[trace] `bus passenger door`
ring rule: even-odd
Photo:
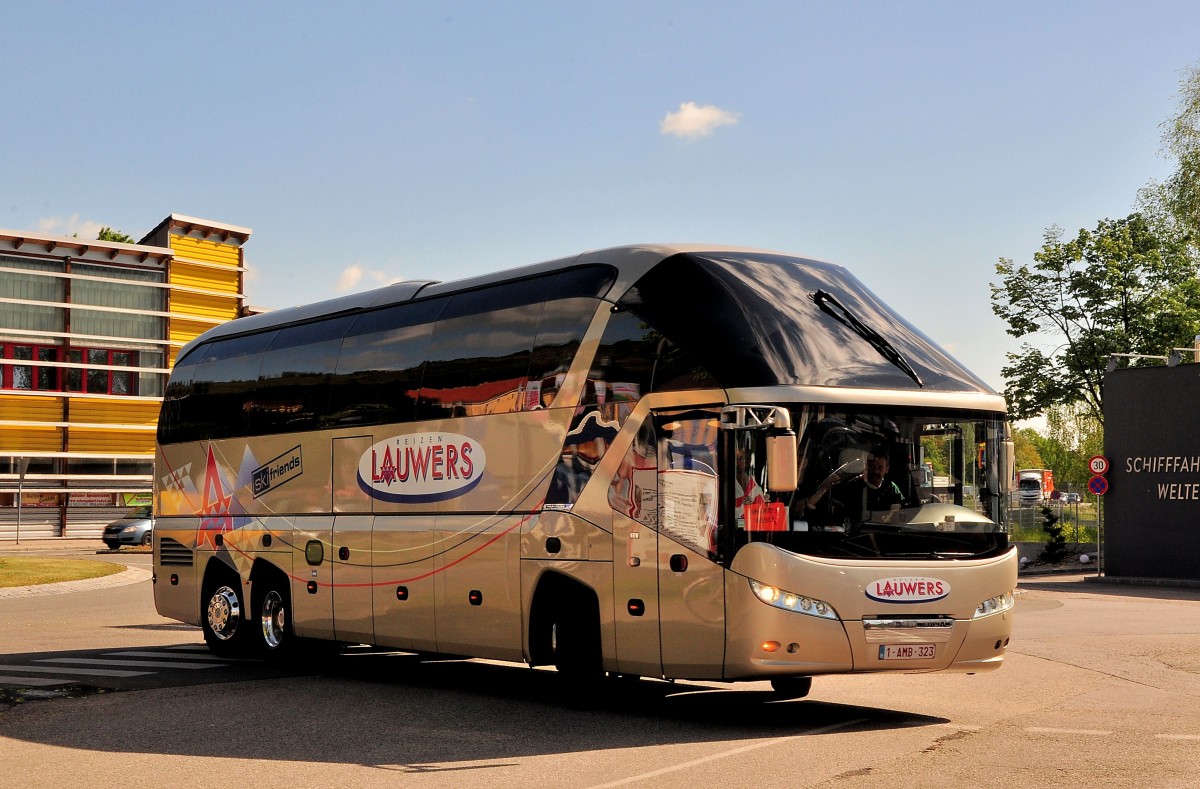
[[[662,676],[662,661],[659,643],[658,533],[652,526],[614,511],[612,521],[616,658],[619,673],[656,677]]]
[[[622,460],[618,475],[608,493],[612,513],[615,641],[617,670],[622,673],[657,677],[662,676],[662,660],[660,648],[658,590],[657,467],[653,425],[648,417]]]
[[[709,549],[715,536],[718,508],[717,442],[719,413],[693,410],[688,413],[658,417],[658,488],[659,557],[658,566],[663,676],[721,679],[724,660],[725,632],[724,569],[710,558]]]
[[[372,500],[357,483],[357,471],[360,458],[369,451],[372,443],[372,436],[357,436],[334,439],[332,443],[332,490],[334,518],[332,540],[333,561],[335,565],[334,608],[335,639],[349,643],[374,643],[371,585],[372,581]]]

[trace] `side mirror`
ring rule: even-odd
[[[768,434],[766,441],[766,448],[768,471],[767,487],[772,492],[789,492],[797,490],[798,481],[797,436],[792,430],[788,429]]]

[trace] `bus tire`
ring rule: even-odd
[[[215,573],[205,580],[202,597],[201,625],[206,644],[212,653],[226,657],[237,657],[246,655],[249,651],[251,631],[250,623],[243,620],[242,614],[244,603],[240,590],[240,584],[233,574]]]
[[[270,565],[263,564],[255,567],[251,574],[251,623],[258,654],[267,659],[280,659],[293,657],[299,644],[292,629],[292,599],[287,576]]]
[[[811,689],[812,677],[779,677],[771,680],[771,684],[776,698],[793,699],[806,697]]]
[[[598,604],[594,596],[578,592],[557,609],[553,625],[552,638],[554,661],[557,670],[570,679],[585,682],[593,682],[604,677]]]
[[[253,597],[254,601],[253,610],[260,651],[265,658],[278,660],[291,655],[294,650],[296,641],[292,629],[292,613],[288,585],[272,575],[257,581],[254,585]]]

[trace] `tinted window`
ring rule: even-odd
[[[259,434],[521,410],[533,359],[535,377],[566,373],[603,293],[610,287],[615,272],[610,267],[587,267],[481,289],[204,344],[178,361],[168,386],[158,432],[163,443],[246,434]],[[585,402],[596,401],[594,389]]]
[[[264,356],[253,398],[246,402],[247,429],[250,434],[263,434],[317,429],[328,405],[330,384],[334,376],[342,338],[352,321],[352,317],[341,317],[280,329]]]
[[[452,296],[446,310],[436,324],[429,348],[417,411],[417,419],[426,419],[519,411],[528,376],[531,351],[542,310],[542,301],[554,277],[504,284]]]
[[[172,373],[164,399],[159,424],[159,440],[164,443],[233,436],[243,433],[245,421],[244,405],[256,386],[262,351],[274,336],[274,332],[234,338],[200,345],[178,362]]]
[[[635,401],[648,392],[712,387],[717,385],[713,377],[673,343],[632,312],[623,310],[612,315],[606,328],[589,376],[601,400],[606,403]]]
[[[186,408],[191,392],[191,379],[196,367],[194,363],[183,366],[182,362],[172,372],[164,395],[157,427],[157,437],[160,444],[167,444],[193,440],[193,435],[182,420],[186,415]]]
[[[573,361],[582,340],[600,302],[598,296],[608,289],[614,275],[609,268],[591,267],[564,272],[556,277],[549,300],[544,304],[532,353],[525,408],[550,407],[558,388]],[[595,387],[589,389],[591,399],[585,394],[583,403],[595,402]]]
[[[883,342],[910,365],[927,389],[992,392],[989,388],[875,296],[842,267],[815,261],[770,254],[676,254],[648,271],[620,301],[703,363],[720,384],[727,387],[799,384],[914,389],[919,385],[855,326],[877,332]],[[823,308],[816,296],[821,290],[845,309]]]
[[[412,421],[415,417],[415,404],[421,381],[422,365],[432,333],[433,323],[449,301],[448,297],[407,304],[402,304],[363,314],[355,320],[342,344],[337,366],[337,376],[331,390],[326,426],[332,427]]]

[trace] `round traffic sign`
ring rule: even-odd
[[[1097,475],[1090,478],[1088,485],[1088,491],[1097,496],[1103,495],[1108,491],[1109,484],[1106,478],[1102,476]]]
[[[1093,455],[1088,462],[1089,470],[1095,475],[1104,475],[1109,469],[1109,462],[1103,455]]]

